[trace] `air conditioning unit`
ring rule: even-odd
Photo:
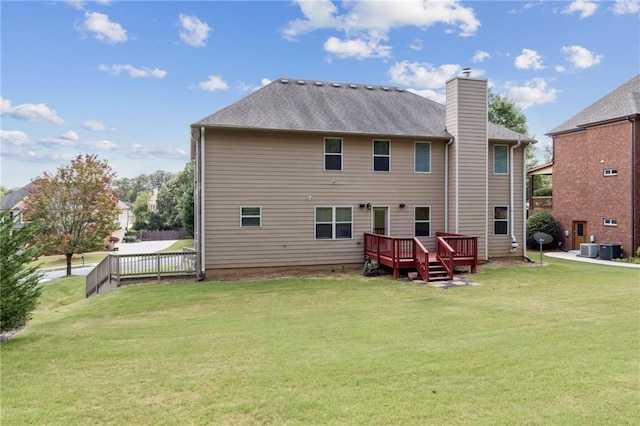
[[[592,244],[582,243],[584,244],[580,244],[580,256],[582,257],[595,258],[598,256],[598,244]]]

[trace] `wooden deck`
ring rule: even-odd
[[[402,270],[415,269],[425,281],[431,281],[437,279],[452,279],[455,266],[467,265],[471,267],[471,272],[476,273],[477,257],[477,237],[464,235],[437,232],[436,237],[437,248],[435,252],[429,252],[417,238],[403,238],[369,233],[365,233],[364,256],[393,269],[394,278],[398,278]]]

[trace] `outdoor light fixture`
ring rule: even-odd
[[[372,204],[368,203],[367,202],[366,207],[369,211],[371,209],[371,205]]]
[[[364,203],[360,203],[359,206],[360,208],[364,208],[365,206],[365,204]]]
[[[399,206],[401,208],[403,208],[407,205],[404,203],[400,203]]]

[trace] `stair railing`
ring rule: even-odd
[[[429,259],[428,261],[429,254],[428,250],[423,245],[418,238],[414,237],[413,240],[413,251],[415,262],[415,266],[418,272],[424,281],[429,281]]]
[[[437,258],[443,266],[449,278],[453,278],[454,268],[454,258],[457,252],[441,237],[436,237],[436,254]]]

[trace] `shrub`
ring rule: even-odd
[[[535,190],[533,195],[536,196],[551,196],[552,194],[552,187],[543,187]]]
[[[553,238],[553,242],[542,247],[548,248],[556,244],[560,234],[558,225],[554,218],[551,214],[545,212],[541,212],[533,215],[527,219],[526,226],[527,244],[531,247],[539,247],[539,241],[534,240],[533,235],[537,232],[543,232],[552,236]]]

